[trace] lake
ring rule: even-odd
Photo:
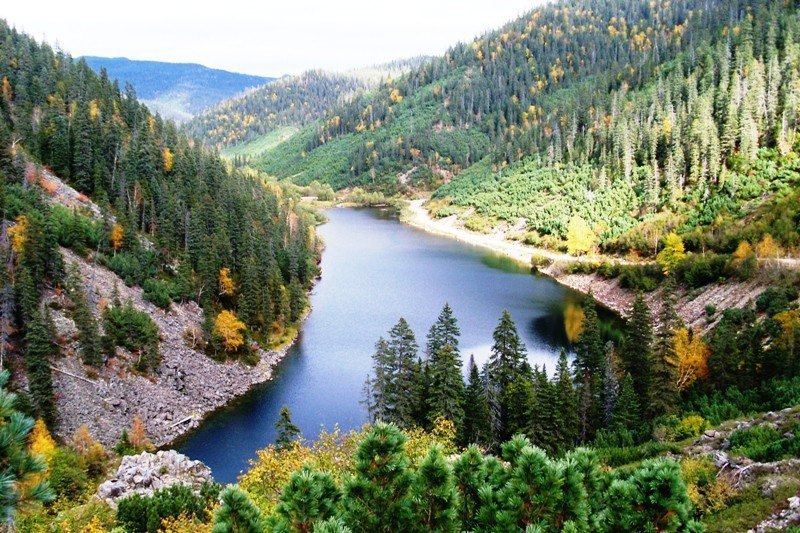
[[[326,211],[329,221],[317,229],[326,244],[321,263],[322,275],[310,296],[313,310],[303,325],[299,339],[276,370],[273,381],[257,387],[227,407],[212,414],[177,447],[183,453],[210,466],[218,483],[234,482],[256,452],[275,440],[274,424],[283,405],[288,406],[305,437],[314,438],[322,426],[331,430],[336,422],[343,430],[361,426],[367,419],[361,400],[364,381],[371,369],[371,357],[376,342],[403,316],[410,323],[423,347],[426,334],[446,301],[452,306],[462,333],[460,349],[465,362],[472,353],[480,366],[489,356],[493,331],[504,309],[510,312],[527,347],[530,364],[546,365],[551,374],[560,351],[569,345],[565,327],[584,297],[542,276],[532,275],[529,267],[483,249],[426,233],[400,223],[394,211],[387,209],[336,209]]]

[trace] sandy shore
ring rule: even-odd
[[[634,291],[621,287],[618,279],[606,279],[597,274],[571,274],[564,272],[564,266],[569,262],[606,260],[624,264],[631,264],[626,259],[602,256],[575,257],[567,254],[550,251],[507,240],[502,232],[487,234],[476,233],[459,226],[455,216],[433,220],[423,205],[426,200],[412,200],[401,218],[403,222],[427,232],[447,237],[505,255],[526,265],[531,265],[531,257],[546,257],[553,262],[538,271],[565,286],[585,294],[591,294],[598,303],[624,317],[628,314],[635,296]],[[744,282],[729,280],[723,283],[715,283],[694,291],[679,290],[676,310],[686,325],[701,331],[708,331],[719,318],[719,314],[713,317],[708,317],[705,310],[707,306],[712,305],[719,309],[748,305],[764,289],[756,279]],[[645,294],[645,299],[653,312],[657,313],[661,306],[661,290]],[[787,259],[786,262],[795,262],[797,259]]]
[[[546,257],[554,261],[573,261],[582,259],[565,254],[530,246],[520,243],[506,240],[501,232],[482,234],[471,231],[457,225],[457,219],[455,215],[440,219],[432,219],[424,205],[425,199],[410,200],[401,221],[430,233],[445,236],[469,244],[487,249],[504,255],[527,265],[531,265],[531,260],[533,256]]]

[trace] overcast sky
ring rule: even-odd
[[[525,13],[544,0],[403,0],[394,2],[382,0],[218,0],[214,2],[174,0],[136,0],[132,2],[85,0],[20,0],[4,2],[0,13],[9,23],[41,40],[59,45],[74,56],[92,55],[177,62],[192,62],[233,71],[268,76],[298,73],[311,68],[343,70],[424,54],[437,56],[457,41],[465,41]]]

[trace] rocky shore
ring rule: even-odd
[[[68,440],[82,424],[87,425],[92,435],[108,446],[117,442],[123,430],[130,427],[132,418],[137,415],[144,421],[148,438],[158,447],[167,445],[199,424],[206,415],[248,391],[255,385],[271,379],[274,366],[287,354],[291,344],[272,351],[258,349],[259,359],[256,365],[250,366],[237,362],[220,363],[190,346],[186,333],[201,329],[203,319],[202,310],[193,302],[172,305],[165,311],[143,299],[140,287],[127,287],[116,274],[63,248],[62,254],[67,265],[77,265],[82,275],[83,289],[93,311],[97,316],[117,291],[122,302],[130,301],[136,309],[147,312],[159,327],[162,361],[152,374],[145,376],[130,371],[124,361],[126,354],[121,351],[100,371],[94,374],[81,363],[78,353],[77,332],[69,310],[70,303],[63,294],[51,292],[46,297],[60,340],[61,356],[53,362],[53,377],[57,400],[57,433]]]

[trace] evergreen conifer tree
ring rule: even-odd
[[[619,393],[619,381],[617,375],[617,370],[615,360],[614,345],[612,341],[608,341],[605,346],[605,358],[603,376],[603,409],[602,413],[604,425],[610,425],[612,416]]]
[[[48,324],[49,315],[45,316],[41,311],[37,311],[33,318],[27,325],[27,332],[25,337],[26,347],[25,357],[29,383],[29,388],[34,410],[37,417],[43,419],[48,427],[52,428],[55,422],[55,405],[50,362],[50,358],[56,354],[56,347],[51,336],[51,329]]]
[[[621,383],[620,393],[612,415],[612,424],[632,431],[637,430],[641,420],[640,404],[633,384],[633,380],[630,374],[626,374]]]
[[[561,450],[570,448],[575,445],[578,434],[578,429],[579,423],[577,409],[577,399],[567,359],[566,352],[562,349],[556,369],[555,385],[556,399],[555,411],[560,415],[558,419],[559,427],[557,449]]]
[[[284,449],[288,448],[300,437],[301,433],[299,427],[293,423],[291,416],[291,412],[287,406],[283,406],[280,411],[279,418],[274,425],[277,431],[277,435],[275,441],[276,446],[280,449]]]
[[[453,475],[458,491],[457,517],[462,529],[466,531],[473,531],[477,524],[477,515],[481,502],[480,492],[487,483],[487,477],[484,465],[484,458],[479,448],[471,443],[453,464]]]
[[[34,420],[23,415],[15,408],[16,396],[5,389],[10,374],[3,370],[0,374],[0,477],[3,481],[0,485],[0,520],[5,524],[13,526],[15,512],[24,503],[52,501],[54,495],[48,484],[40,474],[48,468],[42,456],[33,456],[29,450],[28,437],[34,425]]]
[[[637,293],[626,328],[622,352],[622,359],[625,371],[630,374],[636,394],[640,401],[645,401],[648,397],[648,392],[652,378],[653,344],[652,316],[650,310],[641,293]]]
[[[458,345],[460,332],[455,318],[449,305],[445,304],[436,322],[431,328],[428,335],[427,351],[430,374],[430,390],[427,396],[430,408],[429,416],[431,420],[441,416],[460,426],[464,414],[463,402],[464,398],[464,384],[462,374],[463,364],[458,349]]]
[[[232,484],[222,492],[221,498],[222,504],[214,511],[213,533],[258,533],[269,530],[261,510],[255,505],[246,492]]]
[[[312,531],[315,525],[334,516],[341,496],[339,490],[330,474],[312,470],[307,466],[291,475],[289,482],[283,489],[276,511],[277,521],[276,529],[292,531]]]
[[[410,491],[412,476],[405,450],[406,437],[395,425],[378,423],[365,435],[355,455],[355,475],[345,483],[343,505],[345,522],[354,532],[391,532],[403,530],[407,526],[412,515],[412,503]]]
[[[401,426],[413,426],[417,399],[413,392],[417,383],[419,368],[417,353],[418,347],[414,334],[405,318],[400,318],[397,324],[389,331],[388,350],[388,357],[392,364],[390,386],[385,392],[386,402],[388,411],[387,421],[396,423]]]
[[[675,413],[680,397],[677,387],[676,370],[670,363],[674,358],[674,345],[673,338],[675,330],[683,325],[675,309],[675,288],[673,278],[668,278],[662,293],[662,305],[659,317],[652,355],[653,359],[651,363],[652,373],[648,391],[646,414],[648,418],[653,419],[662,415]]]
[[[489,416],[489,410],[483,385],[474,356],[470,356],[468,365],[469,369],[469,378],[464,397],[464,415],[463,422],[460,427],[460,441],[465,444],[473,444],[490,442],[491,430]]]
[[[440,446],[435,444],[430,447],[426,456],[416,471],[411,489],[413,505],[413,520],[414,528],[420,531],[451,532],[460,531],[457,515],[457,501],[458,495],[450,465],[445,459]]]

